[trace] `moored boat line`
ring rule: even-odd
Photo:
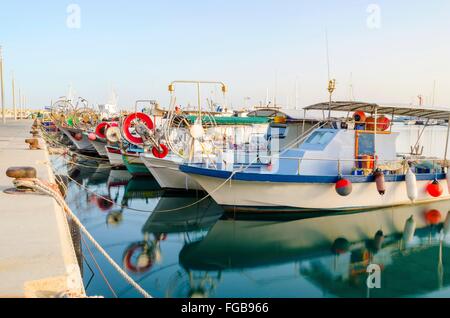
[[[392,129],[396,116],[421,118],[427,120],[448,121],[450,110],[421,107],[388,106],[361,102],[327,102],[305,107],[302,112],[285,111],[281,109],[261,108],[248,112],[247,117],[231,116],[225,113],[210,111],[199,103],[196,110],[183,111],[175,102],[175,86],[181,84],[205,84],[197,81],[174,81],[169,87],[172,101],[168,109],[163,109],[155,102],[143,112],[137,112],[137,106],[141,101],[136,102],[136,112],[99,120],[98,116],[88,108],[74,112],[69,106],[62,113],[60,101],[53,114],[57,126],[79,150],[85,150],[89,146],[96,150],[99,156],[108,158],[110,166],[126,168],[135,177],[154,177],[162,189],[205,191],[219,204],[227,209],[259,213],[271,213],[275,211],[351,211],[450,199],[447,148],[442,158],[425,158],[415,145],[411,145],[411,154],[400,153],[397,140],[400,133]],[[318,112],[329,115],[322,118],[306,117],[307,112]],[[221,82],[205,82],[220,86],[224,95],[228,88]],[[347,116],[338,116],[344,112]]]

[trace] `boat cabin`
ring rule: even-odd
[[[315,125],[319,123],[320,120],[312,118],[305,118],[303,110],[284,110],[277,108],[258,108],[247,115],[249,117],[265,117],[271,120],[270,124],[265,135],[265,138],[268,143],[276,143],[278,149],[283,150],[300,136],[309,130]]]
[[[322,175],[370,175],[376,167],[387,173],[397,173],[403,169],[398,156],[396,144],[399,133],[392,131],[392,123],[395,116],[409,116],[413,115],[420,118],[442,120],[449,120],[450,110],[425,108],[385,106],[374,104],[354,102],[333,102],[313,105],[305,108],[305,111],[315,110],[325,112],[331,115],[331,112],[346,112],[348,116],[341,120],[326,119],[327,127],[318,128],[311,133],[297,146],[282,152],[278,160],[277,173],[283,174]],[[447,150],[445,148],[444,161],[447,155]]]

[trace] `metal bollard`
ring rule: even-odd
[[[42,148],[39,145],[39,140],[37,138],[33,138],[31,139],[26,139],[25,142],[26,143],[30,145],[30,147],[29,145],[30,150],[39,150]]]
[[[12,178],[17,180],[24,179],[32,179],[37,177],[37,172],[35,168],[31,167],[11,167],[7,169],[6,174],[9,178]],[[5,190],[4,192],[8,194],[15,194],[31,193],[35,192],[27,188],[22,188],[18,187],[20,188],[13,188]]]

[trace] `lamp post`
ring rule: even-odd
[[[16,105],[15,88],[15,82],[14,73],[12,76],[12,91],[13,105],[14,119],[16,122],[17,118],[17,110]]]
[[[2,113],[2,119],[4,125],[6,123],[5,110],[4,91],[3,72],[3,63],[2,48],[0,45],[0,80],[1,84],[0,85],[0,89]]]

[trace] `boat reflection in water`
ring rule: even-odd
[[[339,215],[285,222],[243,221],[221,220],[216,223],[204,239],[184,246],[180,253],[180,263],[189,273],[202,272],[213,273],[225,280],[234,273],[243,273],[266,272],[270,268],[280,268],[272,272],[273,276],[262,277],[256,284],[280,286],[280,281],[299,276],[308,281],[312,286],[322,290],[323,296],[336,297],[389,297],[424,296],[450,285],[450,262],[445,256],[449,254],[449,222],[447,214],[450,202],[442,202],[429,205],[408,206],[355,214]],[[369,264],[377,264],[381,269],[381,289],[367,289],[367,268]],[[302,294],[300,285],[297,292],[299,296],[320,296],[316,294],[307,295]],[[282,291],[278,296],[287,296]],[[276,292],[269,295],[277,297]],[[294,291],[289,296],[296,296]],[[292,288],[291,283],[286,284]]]

